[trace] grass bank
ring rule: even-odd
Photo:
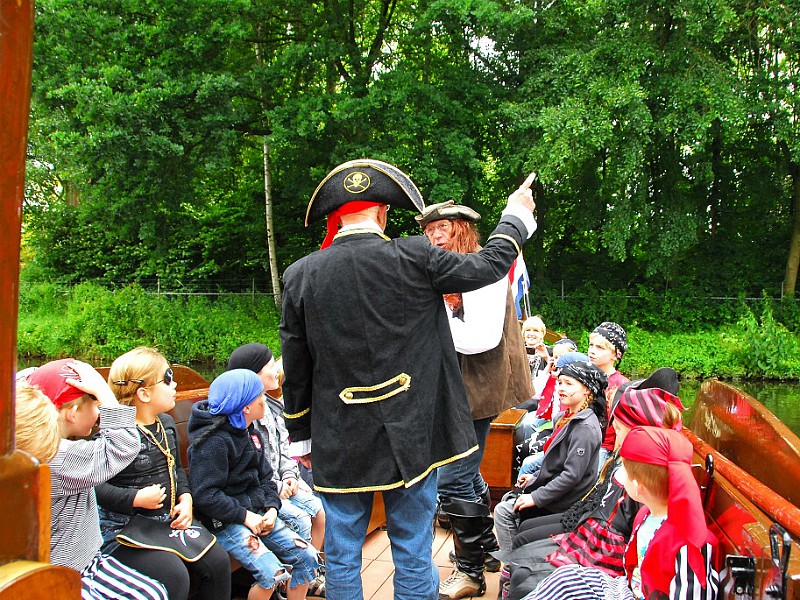
[[[73,355],[107,365],[119,355],[139,345],[154,345],[174,362],[226,362],[231,351],[240,345],[255,341],[266,343],[277,355],[279,347],[278,327],[279,317],[270,297],[229,296],[211,297],[198,296],[180,297],[152,295],[135,285],[113,290],[89,283],[63,288],[48,284],[24,285],[21,292],[18,337],[18,354],[56,358]],[[766,303],[756,311],[744,306],[735,321],[715,326],[705,324],[679,331],[655,331],[620,321],[628,330],[629,350],[620,365],[620,371],[631,377],[643,376],[662,366],[672,366],[685,378],[719,377],[726,379],[800,379],[800,337],[775,319],[771,303]],[[551,326],[564,332],[586,350],[589,329],[572,329],[549,322]]]

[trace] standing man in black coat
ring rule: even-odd
[[[328,216],[328,234],[321,250],[298,261],[286,269],[281,339],[285,373],[284,392],[286,422],[296,455],[309,463],[313,446],[315,488],[320,493],[326,513],[326,596],[331,600],[359,600],[363,597],[360,576],[362,547],[376,490],[383,494],[395,568],[395,598],[431,600],[438,597],[438,571],[431,558],[436,490],[435,469],[477,451],[477,443],[442,298],[445,293],[471,291],[506,277],[510,265],[534,230],[532,190],[533,173],[510,197],[499,224],[480,253],[460,254],[439,249],[420,236],[390,240],[384,233],[389,205],[421,211],[425,203],[413,182],[395,166],[364,158],[339,165],[321,182],[310,200],[305,224]]]

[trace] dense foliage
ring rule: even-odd
[[[138,345],[155,345],[173,361],[190,364],[199,361],[224,364],[233,348],[254,341],[262,341],[279,354],[278,317],[270,296],[182,297],[155,295],[134,284],[114,291],[93,283],[84,283],[69,289],[48,284],[23,285],[20,301],[18,348],[21,355],[54,357],[77,356],[107,365],[118,355]],[[679,322],[661,332],[646,331],[633,316],[643,307],[623,306],[609,298],[585,305],[585,311],[557,312],[558,307],[568,308],[562,300],[552,297],[547,305],[548,325],[572,337],[586,351],[589,331],[603,318],[601,306],[617,306],[615,316],[620,322],[628,323],[629,349],[620,365],[620,371],[632,377],[644,376],[660,366],[671,365],[685,378],[719,377],[726,378],[800,378],[800,339],[775,317],[794,319],[798,316],[794,301],[777,306],[766,300],[751,308],[740,302],[729,308],[738,315],[730,325],[684,328]],[[685,320],[696,308],[696,303],[684,303],[673,297],[671,314]]]
[[[71,356],[95,360],[101,364],[108,364],[121,354],[139,345],[155,346],[174,362],[207,361],[226,362],[232,350],[241,345],[255,341],[265,343],[278,354],[278,318],[271,297],[226,296],[213,300],[199,296],[175,297],[152,295],[135,284],[115,291],[90,283],[85,283],[70,289],[47,284],[23,285],[20,294],[18,337],[18,354],[53,358]]]
[[[541,289],[626,291],[678,289],[691,295],[779,295],[782,280],[792,292],[800,253],[800,132],[798,128],[798,32],[794,2],[725,0],[672,2],[495,0],[224,0],[42,0],[37,3],[30,155],[25,212],[25,278],[65,281],[139,281],[153,277],[205,281],[268,278],[264,202],[264,140],[268,141],[279,271],[319,243],[321,228],[303,229],[304,208],[317,182],[335,163],[364,155],[391,161],[411,173],[430,203],[455,197],[484,213],[487,231],[507,194],[530,168],[542,174],[537,196],[540,230],[526,249],[526,260]],[[413,220],[393,213],[391,234],[414,233]]]

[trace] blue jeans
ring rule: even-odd
[[[394,578],[394,599],[399,600],[438,600],[438,570],[432,559],[433,521],[436,498],[436,476],[430,475],[409,488],[402,487],[382,492],[386,509],[387,527],[395,569]],[[361,576],[361,553],[372,510],[374,492],[352,493],[320,493],[326,516],[325,556],[326,560],[326,600],[363,600]]]
[[[472,421],[479,447],[478,451],[447,465],[442,466],[437,471],[438,485],[438,493],[440,497],[447,497],[460,499],[468,501],[479,501],[488,487],[480,472],[480,465],[485,451],[486,441],[490,428],[491,423],[494,417],[490,417]]]
[[[518,474],[520,476],[526,474],[538,475],[542,465],[544,457],[544,452],[538,452],[526,457],[523,461]]]
[[[598,477],[599,473],[606,462],[611,456],[613,452],[601,447],[599,451],[598,458]]]
[[[220,529],[214,531],[218,541],[232,557],[253,575],[258,585],[271,590],[276,584],[291,578],[290,588],[313,581],[318,564],[316,550],[285,525],[281,520],[277,519],[272,532],[265,536],[255,536],[246,526],[239,524],[229,524]],[[292,566],[290,575],[284,564]]]
[[[311,541],[312,520],[322,509],[322,503],[318,497],[308,492],[299,489],[295,494],[286,499],[283,499],[281,508],[279,512],[279,517],[287,526],[307,541]]]

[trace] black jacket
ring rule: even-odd
[[[195,511],[206,526],[213,530],[231,523],[243,524],[248,510],[262,515],[270,506],[280,510],[281,502],[276,485],[272,478],[272,470],[264,451],[264,441],[252,423],[247,430],[240,430],[231,426],[227,418],[212,416],[208,410],[208,400],[194,404],[188,424],[190,479],[193,494]],[[221,421],[223,423],[198,444],[194,443],[202,433]]]
[[[506,216],[479,253],[463,254],[438,249],[421,236],[390,240],[373,232],[339,234],[330,247],[301,259],[286,269],[281,332],[285,379],[283,385],[286,421],[292,442],[313,438],[312,456],[316,488],[324,492],[373,491],[413,485],[433,469],[477,450],[471,417],[442,298],[443,293],[472,291],[505,277],[528,232],[518,218]]]

